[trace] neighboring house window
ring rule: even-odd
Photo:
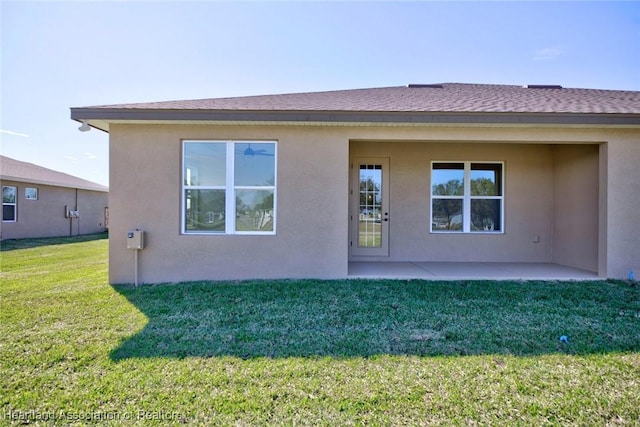
[[[2,220],[8,222],[15,222],[17,219],[16,211],[17,209],[17,187],[13,186],[2,186],[2,197],[3,207]]]
[[[26,187],[25,190],[25,200],[38,200],[38,189],[36,188]]]
[[[503,223],[504,213],[503,170],[503,163],[497,162],[433,162],[431,173],[431,232],[500,233],[504,231]]]
[[[190,234],[275,234],[276,210],[276,141],[183,141],[182,194],[182,232]]]

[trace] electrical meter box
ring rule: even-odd
[[[135,249],[139,250],[144,248],[144,231],[140,230],[136,230],[132,231],[129,231],[127,235],[127,249]]]

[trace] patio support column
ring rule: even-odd
[[[607,277],[607,250],[608,246],[607,241],[607,225],[608,197],[607,199],[608,189],[607,181],[608,173],[608,143],[602,143],[599,147],[599,207],[598,248],[598,275],[602,277]]]
[[[622,130],[606,144],[606,155],[604,159],[606,163],[606,209],[604,221],[606,222],[606,238],[600,241],[606,242],[606,277],[621,279],[627,279],[631,270],[637,275],[640,269],[640,214],[640,142],[633,133]]]

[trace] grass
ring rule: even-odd
[[[496,354],[527,356],[558,353],[579,354],[634,351],[640,348],[640,336],[636,329],[640,324],[640,288],[620,283],[596,282],[572,283],[535,282],[486,282],[368,281],[364,280],[334,281],[262,281],[235,283],[216,283],[204,282],[149,286],[137,289],[119,285],[116,290],[148,318],[145,328],[116,348],[111,355],[117,360],[132,357],[190,357],[231,356],[245,359],[259,357],[273,358],[327,356],[340,358],[385,355],[446,356]],[[569,343],[559,342],[562,335],[569,336]]]
[[[46,425],[89,425],[99,421],[113,425],[363,425],[640,425],[640,286],[627,281],[549,282],[303,281],[205,282],[132,287],[107,285],[106,239],[94,237],[3,242],[0,296],[0,426],[30,422]],[[561,334],[569,336],[569,343],[559,342]]]

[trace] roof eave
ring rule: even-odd
[[[640,127],[640,114],[582,113],[545,112],[541,113],[517,112],[418,112],[376,111],[336,111],[294,110],[290,111],[276,110],[272,111],[262,110],[216,110],[172,109],[127,109],[95,108],[71,108],[71,119],[87,123],[93,127],[109,133],[109,123],[126,122],[148,123],[161,122],[245,123],[249,124],[262,123],[338,124],[363,123],[374,125],[396,125],[400,124],[423,125],[536,125],[611,126]]]
[[[47,180],[27,177],[6,175],[0,175],[0,180],[14,182],[19,182],[37,185],[43,185],[55,187],[68,188],[82,190],[108,193],[110,188],[97,184],[95,185],[79,183],[75,184],[71,183],[66,183],[58,181]]]

